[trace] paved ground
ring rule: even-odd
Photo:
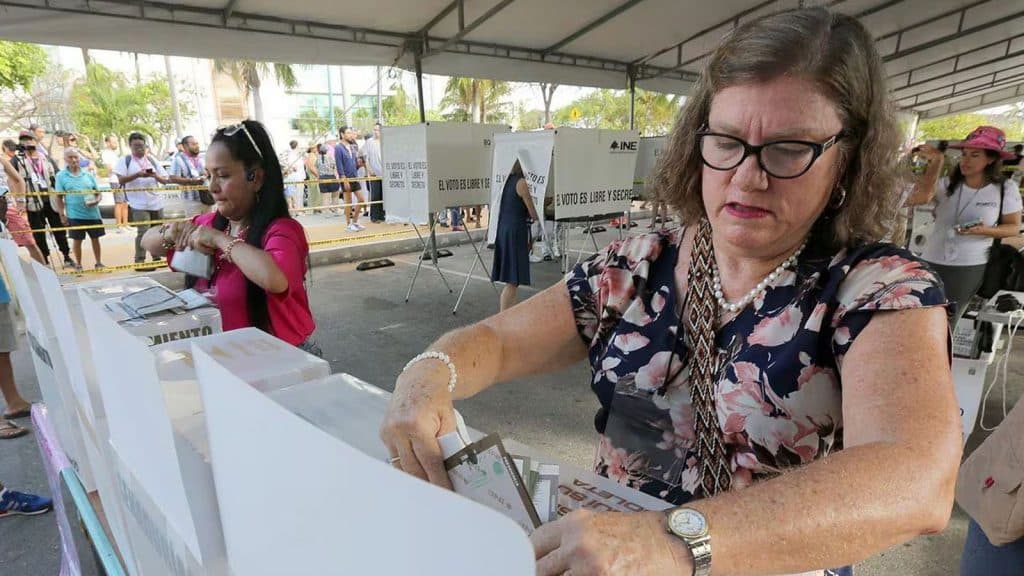
[[[375,224],[370,222],[368,218],[361,218],[360,223],[367,229],[361,232],[351,232],[346,229],[344,215],[305,212],[298,216],[299,221],[305,226],[308,240],[319,248],[331,245],[338,245],[372,241],[382,239],[414,238],[416,234],[412,227],[400,224]],[[101,256],[104,264],[108,267],[124,266],[134,263],[134,242],[136,235],[136,229],[132,228],[121,230],[111,227],[106,229],[106,235],[101,238]],[[95,260],[90,243],[87,239],[83,244],[82,264],[88,280],[94,278]],[[73,270],[63,268],[58,249],[51,239],[51,258],[61,274],[72,274]],[[482,226],[487,227],[486,214],[482,221]],[[438,233],[450,230],[439,226]],[[425,234],[428,230],[422,226],[420,232]],[[477,223],[469,223],[471,231]],[[107,219],[105,223],[111,225],[114,221]]]
[[[475,257],[469,245],[453,248],[454,256],[439,261],[456,293],[449,294],[433,268],[423,268],[409,304],[403,301],[415,268],[415,253],[394,257],[397,266],[359,273],[351,263],[313,269],[311,299],[319,327],[317,336],[335,372],[345,371],[389,389],[405,362],[446,331],[480,319],[497,311],[497,297],[478,266],[457,316],[450,313],[458,292]],[[594,445],[592,418],[598,404],[588,389],[589,371],[582,363],[562,372],[495,387],[472,399],[461,402],[458,408],[474,426],[509,436],[583,467],[591,461]],[[858,575],[948,576],[956,573],[966,529],[966,518],[958,509],[943,534],[920,538],[881,554],[858,567]],[[57,573],[56,530],[50,516],[35,518],[17,518],[0,521],[0,575],[23,576]],[[0,443],[0,479],[15,488],[47,492],[34,442],[31,437]],[[1017,355],[1010,367],[1009,402],[1015,401],[1024,389],[1024,355]],[[561,277],[557,263],[543,263],[532,266],[537,289],[554,283]],[[28,359],[22,354],[15,359],[20,386],[29,398],[38,399],[38,390],[27,371]],[[985,433],[979,430],[972,435],[968,450],[975,448]],[[999,396],[995,392],[989,400],[990,415],[998,409]],[[599,244],[611,240],[612,233],[598,235]],[[481,249],[489,268],[491,252]],[[522,297],[535,293],[535,289],[523,288]],[[1024,336],[1016,343],[1024,351]]]

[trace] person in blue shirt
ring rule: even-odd
[[[98,204],[100,196],[98,192],[93,194],[70,194],[57,196],[57,210],[65,226],[100,226],[96,228],[70,230],[69,235],[73,241],[73,249],[76,271],[82,272],[82,243],[87,233],[91,240],[96,270],[104,269],[101,258],[101,248],[99,238],[105,234]],[[80,165],[80,154],[77,148],[66,148],[64,154],[66,168],[57,174],[55,188],[57,192],[79,192],[91,190],[98,191],[98,186],[94,176],[89,172],[83,170]]]
[[[343,126],[339,131],[340,141],[334,151],[337,170],[340,178],[357,178],[359,165],[358,148],[356,144],[357,132],[349,126]],[[361,231],[366,229],[358,223],[359,215],[365,203],[365,198],[362,193],[359,181],[344,181],[342,185],[348,231],[353,232]],[[352,196],[354,192],[360,205],[352,206]]]

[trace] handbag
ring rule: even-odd
[[[987,264],[984,272],[982,285],[978,291],[978,295],[986,299],[991,298],[1001,290],[1019,291],[1024,289],[1024,257],[1013,247],[1003,245],[1001,239],[994,239],[990,250]],[[1005,180],[1000,185],[999,217],[1001,220],[1004,204]]]
[[[1000,546],[1024,538],[1024,459],[1024,398],[1016,404],[997,429],[961,464],[956,487],[956,501],[978,524],[993,545]]]

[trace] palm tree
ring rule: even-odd
[[[263,122],[263,105],[260,91],[263,78],[272,73],[280,85],[287,89],[294,89],[298,83],[293,66],[288,64],[262,62],[247,60],[229,60],[217,59],[214,63],[215,70],[231,77],[246,97],[252,94],[255,117],[257,121]]]
[[[445,95],[441,102],[442,109],[450,109],[454,110],[447,116],[452,120],[473,122],[475,123],[500,121],[507,116],[508,103],[504,100],[511,92],[511,88],[508,82],[457,77],[449,78],[445,91]]]

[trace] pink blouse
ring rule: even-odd
[[[262,247],[272,258],[287,278],[288,288],[280,294],[266,293],[271,332],[277,337],[293,345],[298,345],[306,341],[316,329],[304,284],[309,248],[302,225],[290,217],[281,217],[272,222],[265,232]],[[214,300],[221,312],[223,330],[228,331],[252,326],[247,305],[247,279],[234,263],[220,260],[221,251],[217,251],[214,257],[218,267],[211,281],[199,278],[194,288],[201,292],[209,291],[212,283]],[[192,218],[194,224],[212,227],[216,213],[207,213]]]

